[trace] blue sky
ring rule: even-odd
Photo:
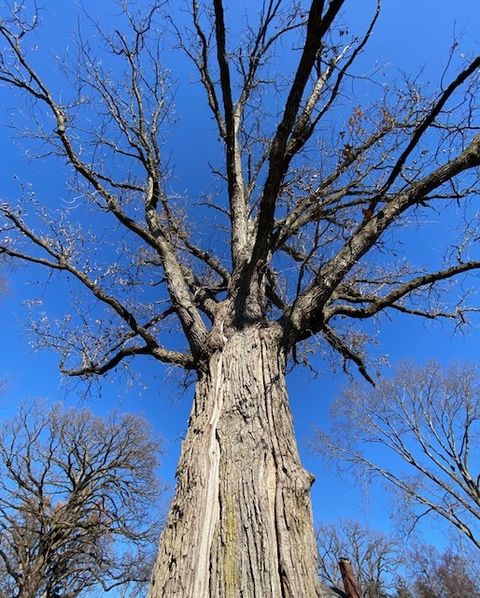
[[[455,32],[461,37],[455,58],[479,52],[480,3],[475,0],[461,0],[454,2],[427,0],[385,0],[376,35],[368,47],[360,67],[367,70],[379,65],[387,65],[390,73],[423,71],[422,80],[435,83],[443,70]],[[62,379],[59,373],[57,355],[50,353],[33,351],[29,343],[27,299],[41,300],[46,312],[64,311],[67,299],[62,283],[48,280],[45,274],[36,268],[4,269],[9,287],[0,304],[0,377],[7,380],[6,390],[0,398],[0,417],[10,415],[18,401],[35,397],[45,397],[52,401],[65,400],[68,405],[82,401],[81,389]],[[315,520],[332,521],[339,517],[359,518],[377,528],[389,529],[389,506],[382,488],[372,488],[367,497],[351,484],[326,471],[318,458],[308,452],[306,442],[313,428],[328,420],[328,406],[348,379],[340,370],[332,374],[327,365],[317,361],[319,375],[315,377],[306,370],[297,370],[289,376],[288,382],[298,439],[305,465],[318,478],[312,492]],[[101,396],[92,396],[87,404],[99,414],[114,408],[145,413],[157,433],[166,440],[162,476],[172,484],[175,467],[190,408],[192,389],[183,392],[179,387],[176,375],[152,359],[140,358],[132,366],[139,379],[130,386],[110,375],[101,386]],[[171,161],[174,166],[174,179],[179,190],[194,193],[209,189],[210,181],[206,161],[215,153],[208,135],[211,124],[203,108],[203,97],[199,87],[194,84],[187,66],[169,53],[168,60],[177,82],[175,138],[171,143]],[[478,360],[480,319],[472,319],[472,327],[455,336],[451,327],[403,317],[384,318],[378,333],[378,341],[371,351],[372,356],[386,355],[392,365],[402,359],[409,358],[421,363],[433,358],[445,363],[460,359]],[[29,181],[47,201],[56,202],[67,196],[62,167],[51,160],[26,162],[22,142],[11,142],[11,129],[1,128],[0,133],[0,200],[19,197],[18,180]],[[75,26],[74,4],[60,0],[45,1],[44,26],[38,35],[38,63],[55,87],[61,85],[54,74],[55,58],[69,42],[69,33]],[[372,10],[373,2],[351,0],[346,6],[345,19],[353,24],[363,23]],[[421,238],[412,231],[413,252],[423,252],[425,243],[435,244],[436,237]],[[114,12],[109,1],[94,9],[104,19]],[[240,12],[252,10],[258,3],[251,1],[231,3]],[[14,109],[14,99],[7,94],[1,104]],[[10,110],[0,113],[0,124],[7,124]]]

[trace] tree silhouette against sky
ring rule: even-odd
[[[61,86],[36,64],[38,15],[15,3],[0,22],[2,41],[0,79],[25,108],[13,125],[31,136],[29,151],[67,165],[72,204],[38,200],[35,191],[24,183],[21,203],[4,202],[1,253],[16,260],[42,266],[72,282],[76,303],[59,327],[43,317],[36,326],[43,343],[60,351],[64,374],[86,378],[101,375],[142,354],[195,374],[196,394],[177,472],[177,488],[162,538],[150,596],[206,596],[210,595],[319,596],[309,490],[313,480],[299,462],[284,379],[287,366],[303,362],[315,342],[330,348],[344,364],[352,363],[366,380],[374,381],[363,354],[367,336],[361,323],[386,312],[465,322],[470,309],[468,275],[480,267],[473,248],[478,232],[467,199],[476,193],[480,150],[476,102],[480,57],[457,56],[454,46],[437,90],[430,92],[412,78],[378,84],[375,73],[356,72],[356,65],[381,15],[381,2],[373,3],[371,17],[363,32],[351,31],[348,3],[338,0],[309,2],[306,7],[282,0],[263,2],[230,29],[223,1],[190,2],[188,19],[163,2],[140,10],[125,3],[111,26],[89,20],[90,34],[80,27],[75,58],[60,64],[70,85]],[[223,157],[211,169],[217,192],[193,197],[178,194],[172,183],[166,138],[174,134],[172,81],[162,67],[162,29],[194,63],[216,130],[211,142],[221,144]],[[449,227],[442,253],[428,257],[415,251],[415,238],[400,259],[404,227],[423,212],[446,215]],[[464,282],[460,295],[447,292],[456,276]]]

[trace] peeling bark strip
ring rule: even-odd
[[[179,466],[177,491],[160,545],[159,556],[154,570],[150,598],[183,598],[232,597],[291,598],[324,596],[316,578],[316,548],[313,534],[309,490],[313,479],[301,466],[294,436],[285,383],[285,360],[269,330],[254,328],[232,334],[221,351],[211,357],[208,372],[198,381],[188,434],[184,442]]]

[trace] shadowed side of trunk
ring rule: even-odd
[[[158,559],[153,574],[150,598],[180,597],[185,598],[228,597],[314,597],[323,595],[317,580],[316,554],[309,491],[313,479],[301,466],[294,436],[285,383],[285,358],[269,329],[250,328],[233,334],[210,359],[208,371],[200,375],[189,427],[177,473],[177,490],[160,544]]]

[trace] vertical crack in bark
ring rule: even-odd
[[[271,385],[266,378],[266,371],[270,372],[268,359],[265,358],[265,348],[262,342],[260,345],[260,352],[261,358],[260,362],[261,370],[261,378],[263,381],[263,386],[262,390],[265,406],[265,410],[272,438],[272,442],[277,445],[271,447],[271,456],[274,466],[274,482],[273,505],[271,516],[273,523],[273,529],[275,541],[274,546],[278,573],[280,584],[280,590],[281,594],[280,598],[285,598],[283,587],[282,576],[281,554],[280,535],[278,524],[278,481],[279,469],[277,455],[278,441],[276,442],[275,428],[271,411],[271,404],[273,397],[273,388],[270,389],[270,397],[269,399],[268,389]]]
[[[223,389],[221,388],[223,380],[223,356],[219,353],[214,377],[214,389],[213,410],[208,425],[208,431],[210,438],[208,450],[208,469],[205,493],[205,510],[198,548],[197,565],[195,571],[194,591],[197,598],[209,598],[211,551],[214,533],[219,518],[220,506],[220,499],[219,490],[220,480],[219,476],[220,470],[220,446],[217,435],[217,429],[223,405]]]

